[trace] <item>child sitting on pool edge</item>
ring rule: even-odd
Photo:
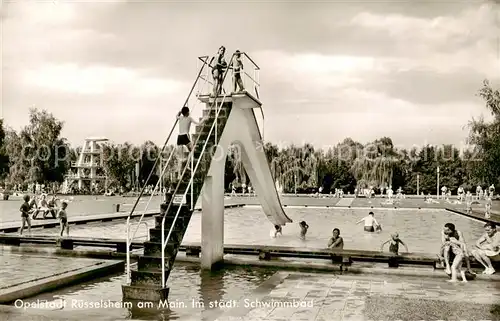
[[[304,240],[305,240],[305,237],[309,227],[305,221],[301,221],[299,224],[301,229],[300,236],[301,239]]]
[[[409,252],[407,247],[405,243],[400,239],[398,233],[393,233],[392,235],[391,233],[391,238],[383,243],[382,243],[381,247],[381,251],[383,251],[383,248],[385,244],[389,243],[389,252],[391,252],[393,254],[398,255],[399,251],[399,244],[402,244],[405,248],[406,252]]]

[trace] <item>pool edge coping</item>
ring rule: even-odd
[[[25,283],[6,288],[0,291],[0,306],[8,304],[24,298],[32,297],[42,293],[51,291],[69,286],[73,284],[78,284],[84,282],[89,279],[96,276],[100,277],[114,273],[124,271],[125,263],[123,260],[117,260],[103,259],[102,261],[94,263],[92,266],[86,266],[75,270],[64,272],[55,276],[51,276],[33,281],[28,281]]]

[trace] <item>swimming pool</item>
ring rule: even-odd
[[[440,235],[443,225],[448,222],[454,223],[463,234],[467,242],[471,243],[480,237],[483,232],[483,223],[441,209],[417,209],[413,210],[403,209],[350,209],[328,208],[286,208],[286,213],[295,221],[283,227],[283,236],[275,239],[270,238],[271,224],[258,206],[246,206],[242,208],[226,209],[224,236],[225,244],[251,244],[319,248],[325,248],[334,228],[340,228],[346,249],[373,250],[379,250],[380,244],[389,238],[391,233],[398,232],[401,238],[408,246],[410,252],[437,253],[440,240]],[[70,234],[76,236],[94,237],[125,238],[126,228],[125,221],[104,223],[99,222],[83,225],[71,225]],[[184,239],[184,243],[201,242],[201,212],[194,212]],[[363,232],[363,225],[354,225],[358,220],[367,215],[370,210],[374,211],[375,217],[383,227],[383,231],[379,233],[369,233]],[[310,227],[305,242],[299,239],[299,227],[298,222],[305,220]],[[34,229],[33,234],[56,234],[59,229]],[[140,225],[136,235],[145,241],[147,234],[147,229],[145,225]],[[145,219],[150,229],[154,226],[154,218]]]
[[[179,318],[188,316],[201,321],[201,313],[210,308],[209,303],[222,300],[227,301],[239,298],[252,291],[261,283],[276,272],[272,269],[268,269],[236,267],[228,267],[223,270],[213,272],[207,271],[201,271],[198,265],[177,263],[174,267],[169,278],[169,285],[172,289],[169,298],[169,303],[178,305],[177,307],[161,313],[157,311],[152,314],[144,310],[132,316],[128,308],[113,308],[99,309],[107,319],[114,318],[150,319],[150,318],[163,320],[162,316],[168,320],[175,320]],[[56,306],[65,301],[64,311],[82,311],[87,310],[78,305],[84,302],[96,302],[101,300],[121,303],[122,299],[121,285],[126,283],[125,274],[111,276],[105,277],[52,292],[42,294],[22,301],[26,303],[33,303],[45,301],[51,302]]]

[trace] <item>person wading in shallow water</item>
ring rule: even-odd
[[[369,215],[365,217],[356,223],[357,224],[364,222],[364,231],[369,232],[375,232],[377,228],[377,230],[381,230],[381,226],[374,217],[374,213],[373,212],[369,212]]]
[[[332,236],[329,241],[328,244],[328,248],[333,249],[338,249],[342,250],[344,246],[343,238],[341,237],[340,236],[340,231],[338,228],[334,228],[332,232]]]

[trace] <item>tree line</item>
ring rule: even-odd
[[[394,189],[401,187],[407,193],[417,193],[417,179],[420,193],[436,193],[437,171],[439,166],[440,185],[455,191],[459,186],[472,190],[475,186],[498,185],[500,176],[500,93],[485,80],[477,95],[483,99],[488,110],[493,115],[493,120],[488,121],[483,118],[469,120],[468,147],[464,149],[451,145],[414,147],[409,149],[396,147],[390,137],[383,137],[364,144],[348,138],[327,150],[315,148],[312,144],[292,145],[282,148],[268,142],[263,146],[274,178],[288,193],[307,193],[316,191],[320,186],[326,194],[339,188],[352,193],[355,188],[368,188],[381,189],[390,186]],[[31,109],[28,125],[17,131],[6,126],[0,118],[0,184],[7,189],[19,188],[24,189],[30,184],[37,183],[58,188],[70,171],[72,163],[77,160],[81,147],[72,147],[62,135],[64,123],[45,110]],[[103,172],[108,177],[107,186],[100,186],[101,191],[111,189],[128,191],[143,187],[152,171],[148,185],[156,185],[161,175],[161,166],[155,166],[155,161],[162,148],[148,141],[137,147],[127,142],[121,144],[111,143],[105,144],[99,157]],[[225,175],[226,189],[231,184],[236,187],[250,183],[242,164],[239,149],[233,146],[228,152]],[[172,146],[167,146],[162,154],[163,164],[170,159],[163,176],[163,183],[166,187],[175,180],[179,159]]]

